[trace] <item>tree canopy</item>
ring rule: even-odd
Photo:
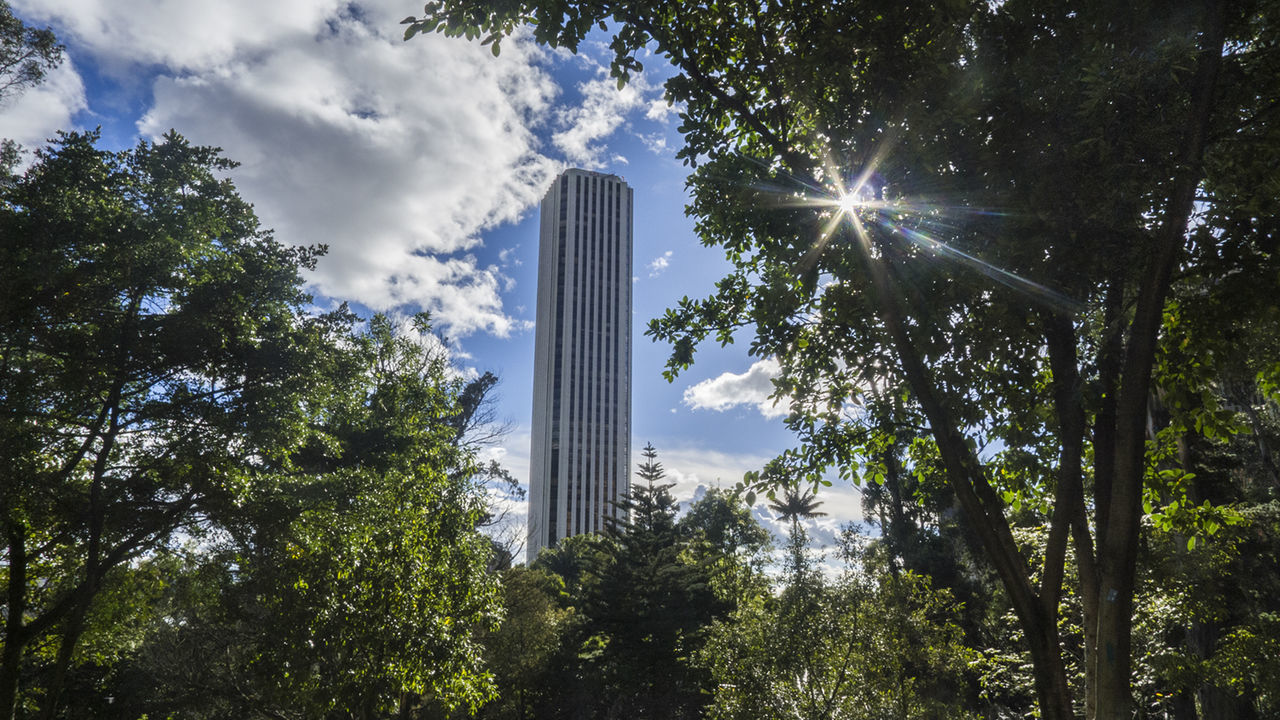
[[[51,30],[30,27],[14,16],[7,0],[0,0],[0,102],[40,83],[48,71],[57,67],[61,63],[63,47],[57,43],[56,38]]]
[[[366,330],[347,309],[313,314],[299,277],[322,250],[286,247],[273,239],[224,175],[234,166],[213,148],[193,146],[175,132],[120,153],[100,150],[94,133],[70,133],[36,154],[34,165],[0,192],[0,528],[3,532],[4,657],[0,660],[0,717],[13,717],[20,706],[52,719],[70,698],[91,713],[91,697],[68,690],[107,654],[122,668],[147,666],[162,647],[205,647],[204,664],[184,664],[200,675],[209,718],[230,698],[224,717],[279,716],[279,708],[294,708],[314,718],[339,707],[365,718],[418,696],[475,707],[490,694],[473,635],[492,621],[497,589],[485,570],[490,548],[477,531],[485,510],[475,481],[481,470],[462,434],[487,386],[462,382],[422,319],[412,328],[374,317]],[[213,667],[224,657],[240,657],[244,667]],[[169,689],[179,693],[182,675],[174,672]]]
[[[1176,384],[1166,362],[1178,308],[1231,310],[1208,335],[1261,325],[1275,336],[1276,246],[1280,174],[1270,162],[1280,141],[1275,2],[1063,3],[1046,0],[987,2],[679,3],[443,0],[407,20],[407,35],[432,31],[496,42],[527,23],[538,42],[575,51],[596,27],[607,33],[619,84],[641,69],[639,52],[650,47],[674,66],[666,97],[680,108],[692,214],[704,244],[722,248],[735,268],[707,299],[685,300],[649,326],[651,336],[672,343],[669,377],[690,366],[698,343],[750,337],[751,354],[777,357],[783,371],[776,381],[801,444],[786,460],[813,483],[828,466],[854,482],[873,476],[889,448],[908,471],[943,476],[1012,604],[1030,652],[1042,717],[1065,718],[1075,714],[1058,622],[1071,553],[1078,571],[1086,659],[1081,708],[1090,718],[1129,718],[1133,710],[1131,645],[1141,520],[1154,501],[1206,532],[1231,514],[1209,503],[1190,513],[1177,488],[1196,468],[1153,445],[1154,433],[1221,439],[1241,430],[1208,393],[1176,406],[1171,424],[1149,420],[1150,402]],[[1195,367],[1220,367],[1229,353],[1239,378],[1274,397],[1275,358],[1211,351],[1208,343],[1185,349]],[[1014,530],[1029,521],[1047,527],[1045,553],[1034,557],[1021,549]]]
[[[42,29],[27,26],[13,14],[7,0],[0,0],[0,107],[26,90],[40,83],[49,71],[61,64],[63,48],[57,41],[53,32],[47,28]],[[20,147],[10,138],[0,138],[0,182],[4,181],[19,161]]]

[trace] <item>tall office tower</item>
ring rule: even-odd
[[[629,488],[632,273],[632,190],[617,176],[572,169],[560,174],[542,201],[536,320],[528,546],[528,557],[531,562],[541,549],[571,535],[604,530],[606,518],[617,514],[614,503],[623,499]]]

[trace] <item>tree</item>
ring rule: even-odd
[[[739,494],[713,487],[700,499],[692,504],[678,522],[678,529],[692,541],[705,543],[709,551],[732,563],[754,564],[756,558],[766,551],[770,544],[771,534],[757,522]]]
[[[338,396],[326,404],[321,431],[294,456],[298,472],[280,483],[256,487],[242,513],[197,553],[192,567],[168,579],[177,590],[171,604],[151,626],[143,644],[99,694],[113,696],[122,717],[178,712],[194,718],[314,718],[430,717],[422,708],[473,711],[493,694],[479,642],[496,622],[497,578],[488,572],[490,543],[476,528],[484,512],[475,457],[459,438],[453,417],[469,385],[458,380],[421,319],[416,328],[398,329],[384,317],[374,317],[368,333],[351,336],[341,357],[351,372],[337,373]]]
[[[565,585],[556,575],[542,570],[517,567],[504,572],[502,587],[505,615],[502,625],[488,636],[485,644],[487,664],[494,674],[499,697],[484,708],[484,717],[523,719],[550,716],[544,696],[553,694],[558,681],[553,671],[553,662],[562,649],[565,634],[574,621],[574,610],[570,607],[562,607],[558,599]]]
[[[606,689],[599,712],[605,717],[659,718],[697,718],[703,704],[704,673],[690,663],[691,656],[700,647],[705,627],[726,608],[712,590],[712,568],[696,561],[685,552],[688,544],[676,526],[677,507],[652,444],[645,446],[637,475],[642,482],[634,483],[621,507],[626,519],[612,522],[608,535],[613,542],[605,547],[608,553],[582,602],[585,633],[599,649],[593,664]]]
[[[61,62],[64,48],[59,44],[49,28],[39,29],[27,26],[13,14],[7,0],[0,0],[0,103],[41,82],[48,71],[57,67]]]
[[[1091,3],[1076,7],[1046,0],[928,3],[852,2],[764,5],[529,1],[504,5],[448,0],[428,3],[421,18],[408,18],[406,35],[433,31],[496,40],[530,23],[537,41],[575,51],[592,27],[611,27],[612,71],[621,84],[641,68],[637,53],[651,46],[674,66],[667,99],[680,104],[693,213],[704,244],[722,247],[735,268],[709,299],[686,300],[650,325],[650,335],[673,343],[669,377],[691,364],[695,346],[710,335],[726,343],[744,328],[755,329],[750,352],[779,359],[778,391],[791,399],[790,423],[803,443],[797,455],[814,477],[831,465],[856,480],[869,423],[889,437],[899,425],[925,429],[929,443],[917,455],[941,470],[1013,605],[1032,657],[1041,716],[1056,719],[1075,715],[1058,624],[1069,547],[1079,563],[1087,663],[1082,702],[1085,715],[1111,720],[1132,715],[1132,618],[1144,491],[1152,477],[1146,419],[1166,307],[1174,281],[1212,275],[1266,295],[1275,291],[1274,248],[1275,171],[1256,162],[1277,147],[1274,2]],[[1018,549],[1013,503],[1035,508],[1030,520],[1048,526],[1047,550],[1038,568]],[[871,383],[904,402],[901,412],[861,413]],[[1242,171],[1256,182],[1248,187],[1231,179]],[[1205,284],[1209,297],[1227,286]]]
[[[497,578],[487,572],[491,546],[477,529],[487,509],[477,483],[482,469],[466,445],[456,415],[472,407],[476,386],[457,377],[422,314],[410,328],[397,329],[386,317],[374,316],[367,333],[351,338],[358,364],[341,388],[342,396],[327,405],[321,430],[293,457],[302,481],[260,498],[252,534],[239,538],[238,555],[245,559],[248,595],[261,600],[269,621],[259,627],[257,663],[265,667],[263,686],[282,689],[278,704],[312,718],[337,713],[343,717],[378,718],[397,710],[407,714],[420,698],[449,709],[464,707],[474,711],[493,694],[484,666],[480,638],[497,621]]]
[[[313,371],[318,347],[334,329],[331,319],[305,317],[298,271],[314,262],[315,250],[284,248],[259,229],[251,209],[216,172],[231,167],[213,149],[193,147],[176,134],[119,154],[97,150],[94,134],[69,134],[38,154],[34,167],[0,194],[0,309],[0,445],[3,449],[3,528],[6,540],[6,620],[0,676],[0,717],[13,716],[23,651],[34,642],[54,641],[58,648],[50,694],[51,708],[89,611],[108,576],[184,531],[198,534],[208,518],[234,509],[258,477],[277,468],[305,436],[306,405],[301,399],[324,392]]]
[[[48,28],[40,29],[29,27],[13,15],[7,0],[0,0],[0,109],[9,100],[19,95],[27,89],[40,83],[48,71],[57,67],[61,63],[64,47],[58,44],[54,35]],[[19,160],[20,147],[8,138],[0,138],[0,181],[4,181],[12,172]]]
[[[802,489],[797,486],[784,486],[782,498],[773,500],[768,504],[768,508],[779,514],[779,519],[791,522],[793,526],[797,526],[801,521],[825,516],[826,513],[818,510],[822,503],[817,499],[815,491],[809,488]]]
[[[604,595],[599,586],[603,569],[611,562],[614,541],[605,535],[582,534],[565,538],[541,552],[531,565],[530,570],[549,573],[563,589],[557,599],[557,606],[566,613],[559,646],[548,658],[546,675],[556,679],[541,688],[530,704],[536,706],[534,717],[561,718],[589,718],[597,716],[608,689],[600,661],[599,635],[595,634],[586,615],[590,599]],[[507,705],[512,688],[499,685],[500,708]]]
[[[927,578],[908,572],[888,574],[881,555],[847,546],[849,563],[840,577],[829,581],[806,553],[793,551],[787,563],[785,579],[777,594],[761,593],[738,607],[731,615],[714,623],[699,660],[715,677],[714,700],[707,716],[716,719],[875,717],[880,718],[957,718],[970,716],[957,700],[965,683],[965,666],[972,654],[962,645],[962,633],[953,621],[958,609],[948,593],[932,588]],[[798,526],[792,537],[804,537],[804,530]]]
[[[475,455],[461,436],[478,393],[455,374],[422,317],[410,332],[379,316],[363,332],[346,308],[321,316],[309,314],[298,271],[314,263],[316,249],[283,247],[259,227],[251,209],[218,174],[233,167],[212,148],[194,147],[175,133],[117,154],[98,150],[94,134],[69,134],[37,154],[34,166],[0,193],[0,524],[4,536],[4,641],[0,675],[0,717],[13,717],[19,703],[55,718],[71,684],[96,674],[102,687],[119,680],[143,712],[170,711],[184,697],[208,699],[202,717],[281,716],[282,711],[367,717],[422,695],[445,705],[478,705],[490,693],[476,638],[491,621],[497,587],[485,571],[490,548],[477,529],[484,513]],[[76,694],[75,712],[106,713],[100,699],[110,693]],[[179,657],[183,671],[158,684],[154,670]],[[179,691],[187,679],[199,692]]]

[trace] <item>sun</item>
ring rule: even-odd
[[[848,215],[856,212],[859,208],[863,206],[864,201],[856,191],[843,193],[836,200],[836,206],[842,214]]]

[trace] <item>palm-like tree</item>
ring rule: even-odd
[[[800,520],[825,516],[827,513],[816,510],[822,503],[816,499],[816,491],[812,488],[801,489],[799,483],[785,487],[780,499],[775,497],[767,506],[779,515],[781,520],[791,520],[789,550],[791,583],[794,588],[802,584],[807,573],[808,564],[805,559],[805,548],[807,544],[807,535],[800,524]]]
[[[780,499],[776,498],[768,504],[769,509],[779,514],[781,520],[790,520],[793,524],[797,523],[802,519],[808,519],[826,516],[826,513],[816,510],[822,503],[816,499],[816,493],[813,488],[806,488],[802,489],[797,485],[786,487]]]

